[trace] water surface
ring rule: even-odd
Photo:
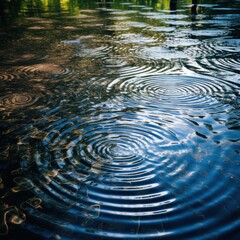
[[[1,239],[81,239],[85,240],[110,239],[224,239],[240,239],[240,148],[239,143],[240,97],[240,4],[239,0],[225,1],[204,0],[146,1],[123,0],[101,1],[94,0],[38,1],[5,2],[1,12],[0,51],[0,207],[0,229]]]

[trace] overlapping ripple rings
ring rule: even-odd
[[[195,109],[213,111],[217,111],[224,107],[224,98],[228,99],[231,94],[232,94],[233,99],[236,98],[236,86],[233,84],[224,82],[219,79],[210,78],[210,79],[197,77],[172,75],[154,75],[150,76],[129,78],[121,78],[117,79],[108,85],[107,91],[116,94],[119,101],[137,105],[171,110]],[[125,100],[129,98],[129,102]]]
[[[206,41],[200,45],[191,47],[185,51],[187,54],[197,59],[195,60],[203,70],[207,70],[211,72],[216,72],[218,73],[222,72],[222,75],[231,74],[239,74],[239,68],[240,64],[239,55],[239,41],[233,39],[222,38],[211,40]],[[191,69],[190,65],[187,67]]]
[[[43,136],[42,140],[35,146],[35,151],[29,151],[20,162],[24,176],[16,179],[17,186],[14,188],[14,192],[30,190],[34,196],[21,204],[21,208],[33,221],[23,227],[41,237],[52,237],[56,234],[67,239],[118,239],[124,237],[130,239],[151,239],[195,236],[196,232],[203,231],[206,226],[214,233],[221,224],[222,215],[219,214],[219,208],[225,208],[225,196],[233,195],[234,187],[225,188],[225,183],[231,180],[221,172],[222,163],[217,162],[215,158],[219,153],[223,157],[234,153],[221,151],[221,146],[214,142],[214,134],[206,133],[207,126],[198,126],[187,119],[159,111],[147,112],[107,112],[87,117],[66,118],[50,123],[48,127],[39,130],[39,134]],[[35,134],[22,139],[19,148],[24,150]],[[211,154],[198,148],[200,143],[211,148]],[[206,138],[200,136],[199,131],[205,132]],[[230,231],[234,231],[234,225],[228,225]],[[209,215],[208,208],[215,216]],[[218,131],[225,127],[218,126]],[[202,176],[209,176],[203,181]],[[216,179],[221,179],[216,183]]]

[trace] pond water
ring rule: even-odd
[[[1,8],[0,55],[0,209],[0,229],[1,239],[79,239],[83,240],[112,239],[203,239],[240,239],[240,123],[240,1],[188,0],[118,0],[106,1],[88,0],[19,1],[3,1]]]

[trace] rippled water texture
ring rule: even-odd
[[[92,0],[62,1],[4,1],[1,12],[0,55],[0,239],[80,239],[85,240],[110,239],[157,239],[240,240],[240,134],[239,130],[240,110],[240,2],[236,0],[226,1],[195,0],[103,1]]]

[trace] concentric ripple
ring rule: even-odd
[[[36,64],[29,66],[22,66],[17,68],[16,71],[17,73],[22,74],[28,75],[33,74],[39,74],[43,73],[50,74],[63,74],[67,71],[66,69],[62,69],[62,67],[56,64],[47,63],[44,63],[40,64]]]
[[[222,102],[225,96],[227,98],[229,94],[236,94],[235,91],[236,86],[230,84],[217,79],[209,79],[196,77],[172,75],[151,75],[153,76],[140,77],[125,79],[117,79],[108,85],[107,89],[109,93],[117,95],[118,100],[136,105],[172,110],[181,109],[192,109],[190,110],[199,109],[217,111],[222,108],[224,104]],[[130,99],[127,102],[126,99]]]
[[[131,113],[103,113],[99,115],[84,118],[62,119],[52,123],[47,127],[39,131],[39,135],[43,136],[42,141],[37,144],[34,151],[25,151],[26,143],[35,137],[36,132],[24,139],[19,146],[25,154],[20,163],[22,167],[17,173],[23,172],[23,176],[15,178],[16,186],[12,188],[13,192],[31,191],[34,196],[21,203],[20,209],[29,217],[35,220],[30,224],[23,225],[28,231],[45,238],[54,234],[51,229],[57,229],[57,234],[63,238],[84,239],[116,239],[124,237],[131,239],[157,239],[161,237],[185,237],[189,235],[195,236],[195,231],[204,231],[206,226],[213,232],[219,227],[217,219],[212,217],[208,218],[208,208],[221,219],[218,208],[224,207],[225,198],[221,197],[233,194],[233,188],[224,187],[229,178],[222,174],[220,165],[215,158],[219,153],[223,158],[230,154],[234,156],[231,151],[226,153],[213,141],[212,136],[208,135],[207,140],[203,140],[197,131],[206,131],[205,127],[200,127],[185,119],[161,112],[151,111],[151,114]],[[212,148],[211,153],[198,148],[199,143]],[[209,176],[202,180],[206,172]],[[225,178],[216,183],[216,179]],[[188,225],[194,223],[194,228]],[[229,229],[235,229],[232,224]]]
[[[197,61],[199,65],[200,65],[204,68],[210,69],[219,73],[221,71],[227,71],[231,73],[234,73],[239,74],[240,72],[240,58],[236,59],[232,58],[213,58],[211,59],[202,59]]]
[[[173,152],[179,156],[189,154],[185,144],[179,143],[180,129],[178,135],[165,128],[171,116],[166,116],[168,119],[151,119],[145,121],[143,117],[131,115],[113,116],[109,120],[109,114],[102,114],[99,121],[97,116],[85,123],[79,118],[54,123],[43,141],[43,146],[47,151],[36,152],[33,156],[33,163],[41,175],[35,178],[37,183],[34,192],[43,204],[62,212],[64,210],[58,208],[59,204],[65,206],[65,213],[62,221],[72,225],[74,236],[83,235],[93,227],[99,229],[90,234],[94,236],[100,236],[108,238],[125,236],[135,238],[128,230],[128,224],[138,235],[149,237],[151,233],[142,234],[138,232],[138,223],[142,217],[144,222],[150,217],[150,221],[155,221],[158,227],[160,223],[157,217],[172,211],[176,200],[167,187],[169,182],[162,176],[164,169],[168,169],[169,176],[185,175],[186,170],[193,168],[194,164],[188,162],[183,158],[181,162],[176,162],[171,156]],[[47,216],[53,225],[57,225],[57,216],[54,211],[46,216],[40,215],[34,210],[29,213],[41,223]],[[123,233],[119,230],[111,232],[109,228],[112,221],[118,226],[124,226]],[[23,186],[25,182],[30,182],[25,178],[18,182],[19,187]],[[76,216],[79,220],[80,227],[76,227],[75,220]],[[33,183],[28,183],[28,188],[33,189]],[[184,126],[189,129],[187,122],[183,122]],[[155,231],[152,236],[156,237],[158,235]],[[34,174],[30,168],[30,175]],[[160,235],[166,235],[163,231]]]
[[[206,41],[201,41],[203,42],[199,45],[190,47],[189,48],[185,50],[185,53],[195,58],[199,58],[214,57],[218,56],[220,57],[224,54],[225,56],[224,48],[220,46],[222,46],[222,42],[210,40]]]
[[[19,108],[33,105],[34,103],[38,101],[38,99],[42,96],[26,92],[22,93],[15,93],[6,95],[2,97],[0,97],[0,107],[3,108]]]
[[[136,54],[139,54],[142,59],[149,59],[158,60],[163,59],[167,60],[178,59],[183,59],[187,58],[186,54],[185,54],[182,52],[174,50],[171,50],[166,47],[145,47],[140,51]],[[171,45],[167,43],[166,43],[166,45]]]

